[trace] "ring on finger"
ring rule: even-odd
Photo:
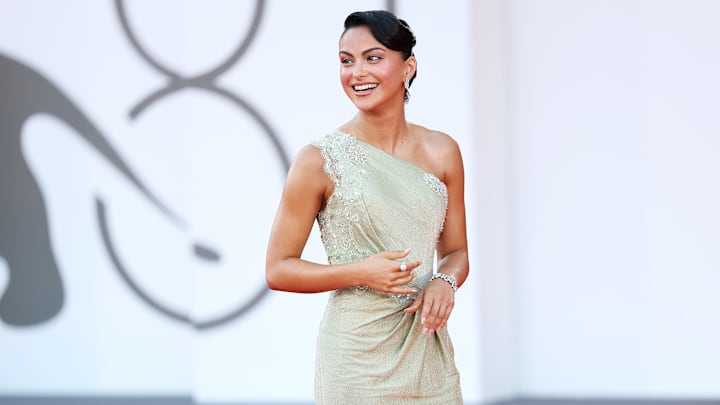
[[[407,269],[407,264],[404,262],[403,261],[400,265],[400,271],[406,271]]]

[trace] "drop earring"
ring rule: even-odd
[[[404,97],[404,102],[407,104],[409,102],[410,98],[410,94],[409,89],[410,85],[409,80],[406,76],[403,81],[404,81],[404,90],[405,88]]]

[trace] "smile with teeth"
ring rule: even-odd
[[[366,84],[354,85],[353,88],[356,91],[363,91],[373,89],[377,87],[379,85],[375,83],[372,84]]]

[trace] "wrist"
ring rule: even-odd
[[[347,287],[354,287],[365,286],[367,283],[367,278],[365,272],[365,266],[360,265],[356,262],[354,263],[350,263],[340,266],[344,275],[345,273]]]
[[[455,293],[457,291],[458,287],[455,277],[452,276],[444,273],[438,272],[433,275],[430,280],[431,281],[436,279],[440,279],[448,283]]]

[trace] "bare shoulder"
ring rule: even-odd
[[[316,145],[308,144],[298,151],[288,172],[286,181],[286,185],[294,189],[296,188],[304,193],[309,192],[313,192],[326,191],[330,184],[329,178],[324,173],[324,160],[320,149]]]
[[[318,168],[322,169],[323,163],[323,159],[322,154],[320,148],[312,144],[308,144],[301,148],[298,153],[297,153],[293,162],[293,166],[308,169]]]
[[[434,154],[439,154],[443,155],[448,154],[455,154],[459,152],[459,146],[456,140],[450,135],[444,132],[427,128],[413,123],[411,126],[413,133],[415,133],[424,146],[432,150]]]
[[[318,182],[323,183],[326,179],[324,172],[324,159],[320,148],[313,144],[307,144],[298,151],[293,160],[288,173],[287,180],[306,184],[314,182]]]
[[[428,168],[440,178],[444,181],[453,176],[458,169],[462,170],[462,159],[459,145],[455,139],[447,133],[430,129],[414,124],[411,127],[413,132],[417,137],[418,144],[417,149],[424,157],[423,159]]]

